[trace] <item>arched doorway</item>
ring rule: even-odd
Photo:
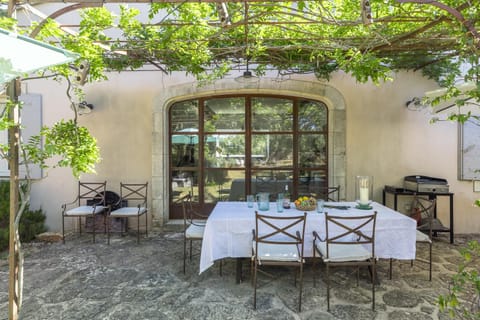
[[[300,105],[300,101],[308,101],[324,105],[328,111],[326,120],[328,124],[325,142],[327,152],[326,159],[327,166],[323,169],[329,185],[341,185],[341,199],[345,192],[345,107],[343,96],[334,88],[326,84],[318,82],[291,80],[280,82],[267,78],[262,78],[253,88],[251,84],[242,84],[229,79],[222,79],[210,85],[199,87],[193,83],[170,87],[167,93],[158,96],[154,104],[154,126],[152,152],[152,198],[152,211],[156,222],[163,224],[170,219],[170,199],[173,195],[172,178],[172,170],[181,168],[193,171],[190,167],[171,167],[172,155],[172,139],[179,142],[187,136],[192,136],[188,131],[181,132],[177,130],[189,129],[179,127],[171,133],[169,107],[176,103],[181,103],[185,101],[207,101],[213,98],[220,99],[227,97],[255,97],[286,98]],[[201,183],[203,190],[202,201],[213,205],[222,190],[221,184],[216,190],[213,197],[208,198],[205,186],[208,181],[221,181],[216,177],[207,177],[206,172],[222,175],[226,172],[235,171],[250,170],[248,178],[264,172],[263,168],[252,166],[248,169],[243,167],[228,168],[224,167],[219,168],[206,166],[205,151],[201,153],[203,158]],[[214,140],[218,138],[219,132],[202,130],[193,134],[203,141],[199,145],[187,142],[181,153],[176,152],[177,161],[179,155],[184,156],[190,154],[195,163],[195,153],[200,154],[200,149],[213,144]],[[190,188],[190,182],[180,176],[177,186],[181,185],[185,188]],[[247,179],[241,195],[253,191]],[[259,145],[265,145],[267,133],[258,132],[258,139],[264,139]],[[275,166],[266,168],[269,174],[273,170],[281,174],[282,168]],[[245,156],[250,152],[250,161],[255,158],[251,150],[245,149]],[[297,176],[291,175],[298,181],[302,175],[298,170]],[[288,134],[278,130],[277,135]],[[246,145],[251,146],[251,142],[245,141]],[[254,139],[247,135],[244,139]],[[202,113],[201,118],[205,110],[199,109]],[[311,171],[318,170],[314,166]],[[232,189],[230,184],[229,197]],[[314,134],[321,134],[320,131]]]

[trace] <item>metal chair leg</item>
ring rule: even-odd
[[[375,308],[375,288],[376,268],[375,264],[376,266],[375,260],[374,263],[372,265],[372,309],[374,312]]]
[[[186,244],[187,240],[185,238],[184,241],[184,248],[183,263],[183,272],[185,275],[186,271],[186,252],[187,242]]]
[[[303,285],[303,264],[301,264],[300,267],[300,284],[299,301],[299,307],[298,311],[301,312],[302,297]]]
[[[145,228],[145,236],[147,239],[148,235],[148,216],[146,211],[145,214],[145,221],[146,219]]]
[[[429,281],[432,281],[432,244],[430,241],[429,246]]]
[[[137,215],[137,243],[141,242],[140,241],[140,215]]]
[[[257,283],[257,269],[258,267],[256,262],[255,261],[254,270],[253,280],[254,284],[254,310],[256,310],[256,305]]]
[[[389,260],[390,266],[389,279],[392,280],[392,275],[393,271],[392,266],[393,268],[393,260],[391,257]]]
[[[327,311],[330,311],[330,277],[329,272],[330,272],[329,268],[329,264],[327,263],[326,267],[327,285]]]
[[[96,222],[95,224],[96,217],[94,213],[93,218],[93,243],[95,243],[95,237],[96,229],[95,231],[96,227]],[[86,217],[85,220],[86,222]]]
[[[62,213],[62,241],[64,245],[65,243],[65,228],[64,224],[65,226],[64,219],[65,217]]]
[[[111,218],[108,216],[106,224],[107,241],[108,246],[110,243],[110,226]]]
[[[189,257],[191,262],[192,258],[192,249],[193,251],[192,246],[193,241],[191,239],[190,242],[190,250]]]

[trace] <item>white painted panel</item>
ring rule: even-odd
[[[29,139],[32,135],[38,135],[42,125],[42,96],[39,94],[27,94],[19,96],[19,100],[23,102],[23,105],[21,111],[21,134],[23,142],[27,143]],[[30,174],[32,179],[38,179],[42,178],[42,169],[37,165],[30,165]],[[0,176],[4,177],[9,176],[8,163],[7,159],[0,159]],[[3,141],[7,142],[8,136],[7,131],[2,131],[0,134],[0,142],[3,143]],[[20,178],[24,178],[26,175],[26,170],[25,165],[21,165],[19,169],[20,174]]]

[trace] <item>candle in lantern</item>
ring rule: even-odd
[[[367,205],[369,201],[369,192],[368,187],[360,187],[359,190],[359,200],[360,204],[362,204]]]
[[[368,178],[365,178],[363,177],[359,179],[359,186],[358,184],[359,190],[359,203],[363,205],[368,205],[369,201],[369,182]]]

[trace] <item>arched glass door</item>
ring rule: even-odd
[[[200,212],[209,213],[217,201],[245,201],[245,194],[254,194],[260,192],[269,192],[274,198],[277,193],[284,192],[286,185],[293,197],[315,193],[317,189],[328,187],[328,111],[326,105],[322,102],[293,97],[250,95],[223,96],[191,100],[174,103],[170,109],[169,133],[170,149],[170,218],[181,218],[181,212],[175,201],[186,193],[191,192]]]

